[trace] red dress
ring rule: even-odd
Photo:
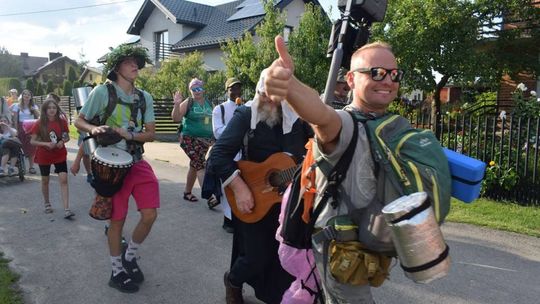
[[[37,164],[42,165],[47,165],[65,162],[67,158],[67,151],[64,145],[60,148],[49,149],[41,146],[37,146],[36,152],[34,160]],[[66,121],[62,119],[63,120],[48,121],[47,126],[47,132],[49,136],[49,140],[45,139],[37,139],[43,141],[57,142],[63,139],[63,134],[68,134],[68,126]],[[39,122],[35,123],[30,132],[31,134],[35,134],[39,136],[40,123]]]

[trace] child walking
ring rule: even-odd
[[[67,151],[64,144],[69,140],[67,120],[59,107],[57,102],[52,98],[47,98],[43,103],[41,107],[41,114],[39,119],[34,125],[31,130],[31,144],[37,146],[35,158],[35,162],[39,165],[41,176],[41,182],[42,190],[45,206],[45,213],[52,213],[53,211],[49,198],[49,178],[51,166],[54,163],[55,171],[59,177],[62,199],[64,207],[64,219],[71,219],[75,214],[69,209],[69,198],[67,176]]]

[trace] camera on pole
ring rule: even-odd
[[[327,52],[327,56],[332,58],[332,60],[327,80],[323,97],[323,101],[327,104],[332,104],[330,97],[335,87],[338,71],[341,66],[349,70],[351,57],[354,51],[367,43],[369,36],[369,30],[373,22],[379,22],[383,20],[386,12],[387,4],[387,0],[338,0],[338,7],[341,13],[341,18],[333,26],[328,48]]]

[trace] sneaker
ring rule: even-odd
[[[5,176],[5,173],[3,168],[0,168],[0,176]]]
[[[143,282],[144,280],[144,276],[137,263],[137,258],[135,258],[130,262],[125,259],[125,253],[127,249],[122,251],[123,252],[121,256],[122,260],[122,264],[133,281],[134,283],[139,284]]]
[[[14,176],[18,174],[16,173],[14,168],[13,167],[9,167],[8,170],[8,175],[10,176]]]
[[[29,173],[32,174],[36,174],[37,173],[35,168],[34,167],[30,167],[32,168],[29,168]]]
[[[70,219],[74,216],[76,215],[69,209],[65,209],[65,211],[64,218],[66,219]]]
[[[123,271],[121,272],[115,276],[111,275],[108,285],[122,292],[127,293],[134,293],[138,291],[139,287],[137,286],[126,272]]]

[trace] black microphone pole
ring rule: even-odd
[[[342,62],[343,56],[343,51],[344,39],[351,20],[351,12],[352,0],[348,0],[346,6],[345,10],[341,17],[341,26],[339,35],[337,45],[333,52],[332,60],[325,88],[323,95],[323,102],[328,105],[331,105],[333,100],[331,98],[333,94],[335,87],[338,72],[340,68]]]

